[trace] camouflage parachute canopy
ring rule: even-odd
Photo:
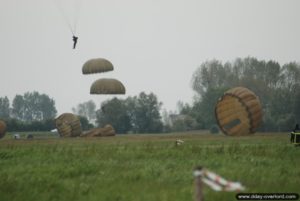
[[[0,120],[0,138],[3,138],[5,136],[6,130],[7,126],[6,128],[6,123],[4,121]]]
[[[82,68],[82,73],[85,74],[89,74],[100,73],[109,71],[113,71],[113,66],[111,62],[105,59],[101,58],[97,58],[95,59],[91,59],[86,62],[85,63]]]
[[[119,81],[115,79],[102,78],[97,80],[91,85],[90,90],[90,94],[125,94],[125,88],[123,84]]]
[[[234,136],[238,136],[251,134],[255,133],[260,124],[262,120],[262,112],[261,105],[259,99],[253,92],[246,88],[242,87],[235,87],[225,92],[223,96],[219,99],[215,107],[215,115],[219,126],[222,131],[227,135]]]
[[[56,119],[56,127],[61,137],[73,137],[80,136],[82,132],[80,120],[79,120],[78,116],[75,115],[71,113],[63,113],[57,118]]]

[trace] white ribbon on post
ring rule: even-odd
[[[196,177],[201,176],[202,181],[211,188],[216,191],[241,191],[245,190],[245,187],[239,182],[235,182],[229,181],[218,175],[212,172],[205,169],[201,169],[203,170],[195,170],[194,172],[194,176]]]

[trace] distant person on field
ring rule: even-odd
[[[291,142],[294,142],[295,138],[295,134],[293,133],[300,133],[299,124],[296,124],[295,128],[292,133],[291,136]]]
[[[294,131],[295,132],[300,132],[299,125],[300,124],[296,124]]]
[[[73,35],[73,43],[74,41],[73,45],[73,49],[77,48],[76,47],[77,41],[78,41],[78,37],[77,37]]]

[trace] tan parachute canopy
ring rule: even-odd
[[[125,88],[123,84],[119,81],[115,79],[102,78],[97,80],[91,85],[90,90],[90,94],[125,94]]]
[[[79,120],[78,116],[75,115],[71,113],[64,113],[57,118],[56,119],[56,127],[60,135],[60,136],[67,137],[73,137],[80,136],[82,132],[80,120]]]
[[[107,124],[109,125],[106,125],[102,128],[94,128],[90,130],[89,131],[82,134],[81,137],[100,137],[111,136],[115,136],[116,134],[114,129],[111,125]]]
[[[261,105],[259,99],[253,92],[246,88],[242,87],[235,87],[225,92],[223,96],[219,99],[215,107],[215,115],[219,126],[224,133],[231,136],[239,136],[244,135],[253,134],[259,126],[262,120],[262,112]]]
[[[6,130],[6,123],[4,121],[0,120],[0,138],[3,138],[5,136]]]
[[[113,66],[111,62],[105,59],[101,58],[97,58],[95,59],[91,59],[86,62],[85,63],[82,68],[82,73],[85,74],[89,74],[100,73],[109,71],[113,71]]]

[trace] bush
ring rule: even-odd
[[[10,132],[29,131],[49,131],[55,128],[55,126],[54,119],[49,119],[41,121],[24,122],[24,121],[19,120],[11,118],[10,119],[6,119],[5,121],[7,125],[7,130]]]
[[[83,131],[89,130],[95,127],[94,126],[94,125],[89,122],[87,118],[83,116],[79,116],[80,121],[81,125]]]
[[[219,132],[219,127],[216,125],[212,125],[210,129],[210,133],[213,134],[218,134]]]

